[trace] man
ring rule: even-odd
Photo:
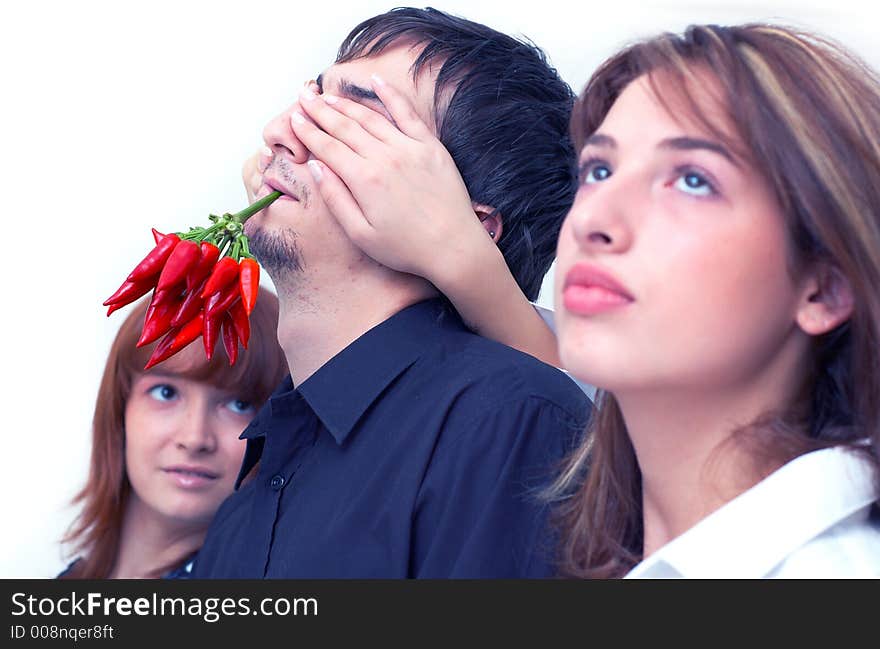
[[[584,394],[563,373],[526,355],[473,334],[427,280],[383,266],[366,256],[346,235],[324,203],[305,164],[310,155],[292,132],[290,119],[302,115],[296,104],[269,124],[263,134],[273,153],[262,194],[277,188],[285,195],[247,223],[252,249],[273,280],[280,297],[279,337],[292,373],[241,436],[249,440],[239,479],[248,478],[218,512],[196,564],[195,577],[249,578],[405,578],[542,577],[553,575],[553,548],[547,522],[548,505],[539,496],[584,425],[589,406]],[[432,10],[400,9],[363,22],[344,42],[336,63],[321,75],[319,91],[343,96],[383,113],[385,108],[369,88],[372,74],[405,93],[424,123],[431,125],[458,165],[478,216],[499,246],[524,293],[533,299],[552,260],[557,232],[573,195],[573,155],[566,133],[572,94],[535,48],[473,23]]]

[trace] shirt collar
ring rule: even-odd
[[[460,320],[441,298],[435,298],[411,305],[369,330],[332,358],[295,389],[289,375],[269,399],[269,413],[273,417],[289,412],[297,399],[303,397],[340,446],[344,442],[364,413],[399,375],[418,360],[427,344],[436,339],[438,327],[445,326],[463,327]],[[265,425],[252,425],[245,430],[241,437],[250,440],[265,434]]]
[[[727,503],[680,536],[668,543],[634,568],[626,577],[674,577],[759,578],[765,576],[791,553],[832,526],[869,505],[877,498],[873,465],[864,457],[841,446],[812,452],[792,460],[753,487]]]

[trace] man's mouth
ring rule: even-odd
[[[265,187],[269,188],[270,191],[280,191],[283,195],[280,200],[287,198],[294,201],[299,202],[299,197],[275,178],[263,176],[263,183]]]

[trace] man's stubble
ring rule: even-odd
[[[270,229],[254,221],[245,225],[245,233],[249,238],[249,249],[276,284],[294,281],[297,275],[302,273],[304,267],[302,250],[298,242],[299,235],[293,227],[285,227],[278,229]],[[311,193],[306,185],[300,183],[293,172],[290,162],[283,158],[276,156],[270,163],[265,171],[275,168],[288,184],[296,188],[303,209],[308,209],[311,202]]]
[[[248,233],[250,250],[260,264],[273,279],[276,283],[283,278],[289,279],[294,275],[303,272],[303,260],[302,251],[297,240],[299,235],[293,228],[287,227],[273,231],[263,226],[258,225]]]

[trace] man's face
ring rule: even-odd
[[[360,250],[351,243],[325,204],[305,163],[302,146],[293,133],[290,120],[295,111],[301,113],[300,104],[304,99],[300,97],[288,108],[269,122],[263,132],[264,140],[274,153],[274,158],[265,171],[262,185],[255,196],[259,199],[277,189],[285,194],[267,208],[247,221],[245,231],[251,239],[251,249],[276,283],[304,272],[339,270],[338,274],[350,273],[358,263],[370,263]],[[324,92],[354,100],[390,118],[388,113],[371,88],[371,75],[376,74],[408,98],[424,122],[435,131],[433,108],[435,74],[430,71],[422,72],[416,84],[409,69],[420,51],[406,43],[390,47],[377,56],[332,65],[307,87],[316,95]]]

